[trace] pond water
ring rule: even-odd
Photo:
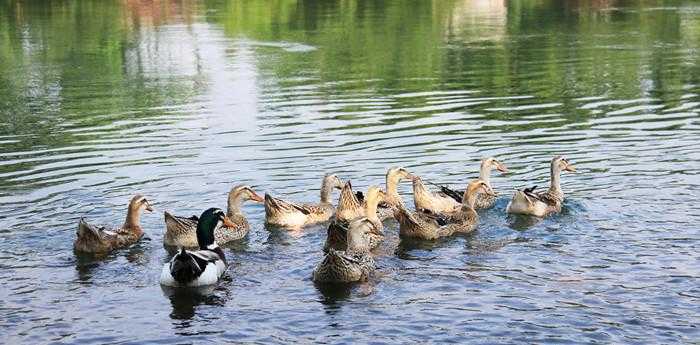
[[[307,342],[644,343],[691,343],[700,340],[700,163],[700,5],[691,1],[360,1],[78,1],[6,1],[0,4],[0,331],[7,344],[29,343],[246,342],[273,343]],[[345,288],[322,289],[310,282],[311,271],[321,257],[325,226],[292,233],[264,228],[264,208],[257,203],[244,207],[253,228],[246,239],[225,249],[232,264],[222,282],[210,295],[165,295],[158,284],[160,267],[170,256],[163,246],[163,209],[190,216],[212,206],[224,207],[226,192],[239,182],[290,200],[315,201],[322,174],[333,171],[360,189],[382,182],[388,166],[403,166],[427,180],[459,186],[476,175],[480,158],[495,155],[511,169],[508,175],[493,175],[492,184],[501,193],[495,208],[481,212],[481,227],[473,234],[434,242],[400,241],[396,223],[386,222],[388,238],[377,252],[378,271],[368,283]],[[78,256],[71,250],[79,217],[99,223],[120,224],[129,198],[138,192],[150,197],[158,211],[141,217],[147,238],[135,245],[100,258]],[[548,162],[554,154],[564,154],[579,170],[561,178],[567,199],[562,213],[536,223],[508,217],[504,211],[513,189],[548,184]],[[412,205],[410,183],[399,188],[408,205]]]

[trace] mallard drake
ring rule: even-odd
[[[266,214],[266,223],[276,226],[294,229],[298,229],[305,226],[329,220],[333,214],[334,208],[331,202],[331,195],[333,188],[340,189],[344,186],[341,181],[336,175],[326,175],[323,179],[321,189],[320,203],[316,204],[301,204],[290,202],[275,198],[266,193],[264,202]]]
[[[485,182],[493,189],[490,180],[491,171],[495,169],[502,173],[507,173],[508,171],[507,167],[502,163],[492,157],[489,157],[481,160],[479,179]],[[483,193],[478,195],[475,205],[475,209],[483,209],[492,207],[495,203],[497,194],[492,195],[484,194]],[[464,193],[464,191],[450,189],[446,186],[440,186],[440,194],[443,196],[449,196],[456,202],[461,204],[461,199]],[[430,210],[434,212],[439,210]]]
[[[222,245],[245,237],[249,230],[249,224],[245,216],[241,210],[242,203],[249,200],[256,202],[263,202],[264,199],[248,186],[242,185],[237,185],[231,189],[228,195],[228,203],[227,216],[235,226],[231,228],[224,227],[215,229],[214,234],[217,243]],[[196,232],[198,220],[196,216],[188,217],[174,216],[165,210],[164,215],[166,227],[166,231],[164,237],[164,244],[170,246],[193,248],[198,246]]]
[[[202,213],[198,219],[196,233],[199,250],[191,251],[180,248],[179,252],[167,263],[163,267],[160,278],[160,284],[171,287],[194,287],[215,284],[226,270],[227,264],[224,253],[215,241],[215,230],[221,226],[235,227],[221,209],[211,208]]]
[[[346,250],[342,251],[330,248],[322,260],[314,270],[312,276],[313,281],[319,283],[345,283],[361,281],[366,281],[371,273],[375,268],[375,263],[370,253],[369,235],[376,231],[374,222],[367,218],[361,217],[350,222],[347,233],[347,246]]]
[[[575,172],[575,167],[562,156],[556,156],[551,160],[550,173],[551,178],[550,187],[547,191],[535,193],[536,186],[524,189],[521,191],[516,191],[506,210],[508,213],[529,215],[537,217],[544,217],[550,214],[560,212],[564,198],[564,195],[560,185],[560,175],[562,171]]]
[[[394,213],[399,204],[403,205],[403,200],[399,194],[397,189],[400,182],[404,180],[409,180],[413,177],[405,168],[399,167],[389,168],[387,172],[385,186],[386,194],[384,202],[380,204],[378,209],[379,219],[383,220],[394,217]]]
[[[92,253],[105,253],[117,248],[123,247],[137,242],[143,235],[143,230],[140,224],[140,217],[143,210],[152,212],[152,207],[149,202],[143,195],[137,194],[129,202],[126,220],[122,226],[108,229],[103,226],[90,224],[83,218],[80,219],[76,235],[78,235],[74,243],[74,249],[79,252]]]
[[[353,199],[356,194],[353,194],[348,182],[343,189],[346,193],[345,196],[341,191],[341,197],[350,198],[350,203],[339,199],[339,206],[336,215],[329,225],[324,250],[326,252],[331,249],[340,250],[345,250],[347,246],[347,236],[350,222],[360,217],[364,217],[369,221],[373,223],[372,232],[368,235],[371,250],[380,244],[384,237],[383,231],[383,225],[377,214],[377,205],[384,199],[385,194],[379,187],[373,186],[369,187],[366,195],[363,209],[356,208],[356,203]],[[350,207],[352,212],[345,212],[344,207]],[[354,217],[352,219],[347,217]]]
[[[455,233],[467,233],[473,231],[476,227],[478,223],[478,215],[474,208],[478,193],[494,194],[490,187],[482,180],[477,179],[470,182],[467,187],[464,193],[462,207],[457,211],[450,214],[435,214],[420,212],[410,212],[402,205],[399,206],[396,216],[400,226],[400,236],[432,240],[442,237],[449,236]]]

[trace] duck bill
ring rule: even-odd
[[[149,204],[148,204],[145,209],[145,210],[149,212],[153,212],[154,210],[154,208]]]
[[[254,192],[253,192],[250,197],[251,200],[257,202],[261,203],[264,202],[264,198],[258,194]]]
[[[509,172],[506,166],[501,164],[499,165],[498,165],[496,169],[500,172],[503,173],[507,173]]]
[[[575,172],[577,171],[575,167],[576,166],[571,165],[567,165],[567,167],[565,169],[566,171],[571,172]]]
[[[227,228],[231,228],[236,227],[236,224],[233,223],[228,216],[225,216],[223,219],[223,226]]]

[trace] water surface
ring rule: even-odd
[[[700,340],[700,259],[699,253],[700,144],[700,7],[693,1],[324,1],[6,1],[0,5],[0,289],[0,327],[7,343],[252,342],[379,342],[574,343],[691,343]],[[198,214],[208,206],[225,206],[225,194],[238,182],[291,200],[316,201],[321,175],[333,171],[362,189],[381,182],[388,166],[403,166],[427,180],[461,186],[476,175],[480,158],[496,155],[512,172],[491,179],[501,196],[493,209],[481,213],[482,224],[475,234],[432,242],[399,241],[396,223],[387,223],[388,239],[377,252],[378,272],[370,282],[345,289],[318,288],[310,280],[311,271],[320,258],[325,232],[323,225],[294,233],[265,229],[261,205],[245,206],[253,227],[247,239],[226,248],[231,264],[223,282],[209,295],[165,295],[157,283],[160,266],[170,258],[162,243],[164,224],[160,212],[142,216],[147,239],[99,259],[74,255],[71,244],[81,215],[99,223],[121,223],[128,198],[138,192],[148,195],[158,209],[185,215]],[[536,223],[505,216],[504,210],[513,189],[548,183],[548,162],[554,154],[565,154],[580,171],[562,177],[567,200],[561,214]],[[408,204],[412,204],[408,183],[399,188]]]

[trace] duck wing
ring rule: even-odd
[[[312,214],[312,209],[310,209],[309,205],[302,205],[290,202],[275,198],[268,194],[265,194],[265,205],[266,209],[269,208],[284,212],[295,212],[299,211],[306,215]]]
[[[464,195],[464,191],[455,190],[451,189],[446,186],[440,186],[440,192],[446,196],[451,198],[461,204],[462,200],[462,196]]]
[[[164,217],[166,225],[166,228],[172,228],[177,229],[188,230],[193,228],[196,229],[198,221],[198,217],[196,216],[187,217],[177,216],[170,213],[164,210]]]
[[[535,194],[534,194],[537,199],[549,205],[556,205],[562,202],[562,197],[554,193],[549,190],[542,192]]]
[[[207,265],[212,264],[217,265],[217,261],[221,261],[221,257],[216,252],[208,250],[190,251],[181,248],[180,250],[173,258],[170,262],[170,274],[175,281],[182,285],[186,285],[198,279],[206,271]]]
[[[104,231],[104,227],[88,223],[84,218],[80,218],[79,225],[76,234],[78,239],[90,240],[97,241],[102,241],[102,234]]]

